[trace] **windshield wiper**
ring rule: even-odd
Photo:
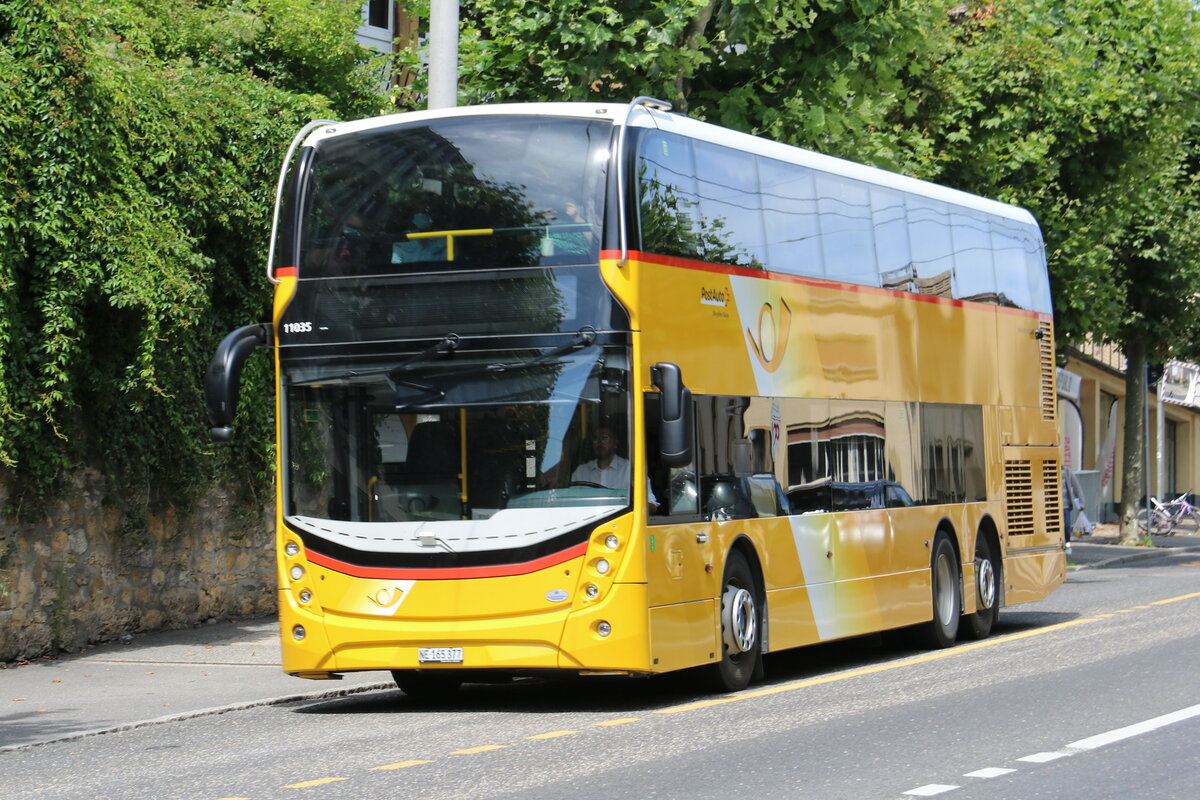
[[[362,377],[368,377],[380,375],[387,375],[395,382],[400,383],[397,375],[403,371],[405,367],[414,362],[436,354],[443,355],[455,353],[461,344],[461,337],[455,333],[448,333],[432,345],[425,349],[409,356],[391,367],[359,371],[348,371],[332,375],[327,375],[303,380],[303,384],[313,384],[336,380],[345,380]],[[288,385],[297,385],[295,381]]]
[[[570,342],[548,351],[539,354],[526,361],[520,361],[509,363],[498,362],[484,365],[470,365],[458,370],[452,370],[440,373],[436,376],[439,381],[482,374],[495,374],[547,366],[561,365],[560,357],[568,353],[583,349],[593,344],[596,338],[596,331],[589,326],[578,331]],[[398,382],[401,370],[398,368],[388,373],[392,380]],[[409,382],[408,386],[417,386]],[[423,372],[427,367],[421,367]]]
[[[442,339],[424,350],[405,359],[386,372],[394,380],[398,380],[397,375],[411,363],[436,354],[441,355],[451,354],[458,350],[462,340],[457,333],[448,333]]]
[[[422,405],[434,400],[444,400],[446,395],[445,391],[432,386],[412,381],[401,381],[393,380],[394,388],[394,405],[397,410],[404,410],[416,405]],[[405,390],[415,390],[418,394],[406,397]]]
[[[528,370],[561,366],[569,362],[539,357],[530,361],[513,364],[494,364],[470,367],[455,371],[442,373],[436,376],[436,381],[444,385],[454,384],[450,389],[441,389],[431,384],[408,380],[400,381],[393,380],[395,387],[395,407],[401,411],[436,400],[445,400],[447,393],[455,386],[461,386],[461,380],[479,376],[510,374]],[[511,394],[500,396],[500,398],[514,399],[525,393],[543,391],[541,386],[523,388]],[[415,390],[418,394],[409,397],[406,389]]]
[[[493,364],[486,367],[488,372],[503,372],[508,370],[534,367],[553,362],[561,356],[571,352],[585,348],[593,344],[597,335],[595,329],[590,326],[586,326],[577,332],[573,340],[553,350],[538,355],[527,361],[514,364]]]
[[[469,366],[462,369],[443,372],[435,376],[436,383],[445,386],[465,378],[483,375],[500,375],[547,367],[557,367],[565,364],[561,357],[571,352],[588,348],[596,340],[596,331],[589,326],[578,331],[572,341],[524,361],[512,363],[497,363]],[[427,383],[400,379],[392,372],[389,377],[396,385],[396,407],[402,410],[434,400],[444,400],[448,389],[441,389]],[[410,399],[405,399],[401,388],[412,389],[422,393]],[[525,388],[503,397],[514,398],[533,390]]]

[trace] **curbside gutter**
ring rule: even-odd
[[[78,731],[48,739],[11,745],[0,746],[0,754],[112,733],[129,731],[146,727],[267,706],[280,705],[296,702],[334,699],[369,692],[396,688],[392,681],[359,685],[339,689],[272,697],[195,710],[89,730]]]

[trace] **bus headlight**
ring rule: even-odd
[[[291,567],[291,568],[289,573],[292,579],[297,581],[303,578],[305,573],[303,567],[299,565],[295,565]]]
[[[619,540],[617,536],[611,534],[606,537],[605,541],[605,545],[611,550],[616,550],[619,545]]]
[[[599,596],[599,591],[598,587],[594,584],[588,584],[585,588],[585,594],[588,599],[594,599]]]
[[[310,603],[312,599],[312,595],[311,591],[307,589],[302,589],[299,594],[299,599],[302,604],[306,604]]]
[[[297,641],[304,641],[306,634],[304,627],[300,625],[293,626],[292,632],[293,638]]]
[[[596,626],[596,630],[599,636],[604,637],[608,637],[611,633],[611,625],[606,621],[599,621]]]
[[[610,564],[607,560],[602,558],[596,561],[594,567],[597,573],[604,575],[608,573],[610,569]]]
[[[288,541],[285,546],[285,553],[289,556],[296,556],[299,552],[300,549],[298,544],[293,541]]]

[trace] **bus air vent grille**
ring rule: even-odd
[[[1058,460],[1047,460],[1042,463],[1042,474],[1045,503],[1046,531],[1049,535],[1056,536],[1061,534],[1063,523],[1062,496],[1060,478],[1060,466]]]
[[[1032,466],[1029,460],[1005,461],[1005,492],[1007,527],[1009,535],[1025,535],[1034,533],[1034,500]]]
[[[1051,323],[1042,320],[1039,324],[1039,332],[1038,339],[1041,375],[1040,380],[1040,403],[1043,420],[1053,422],[1057,420],[1056,373],[1054,359],[1053,328]]]

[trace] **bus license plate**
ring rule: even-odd
[[[418,648],[418,660],[422,663],[463,663],[463,647],[436,647],[434,648]]]

